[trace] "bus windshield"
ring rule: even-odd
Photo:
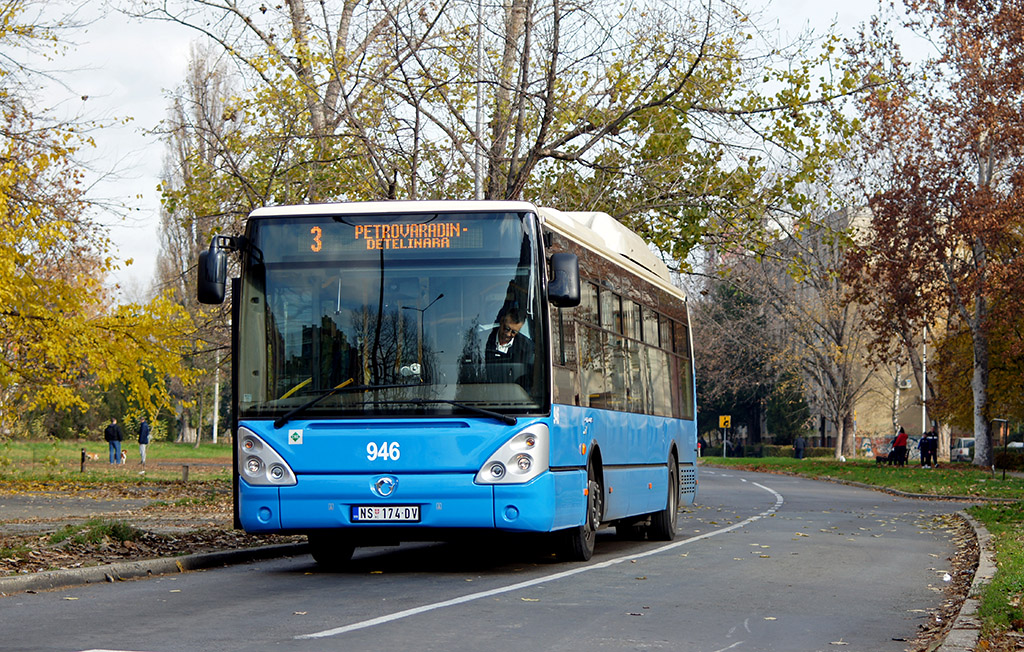
[[[548,353],[539,279],[536,217],[528,213],[349,214],[252,218],[248,227],[249,246],[243,265],[237,349],[240,417],[278,417],[322,394],[332,393],[305,410],[301,418],[471,415],[470,406],[505,414],[539,413],[549,409]]]

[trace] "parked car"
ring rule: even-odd
[[[971,437],[969,438],[957,438],[954,442],[951,448],[951,459],[955,461],[971,461],[974,457],[975,438]]]
[[[1013,449],[1024,448],[1024,442],[1014,441],[1013,442],[1009,442],[1007,445],[1008,448]]]

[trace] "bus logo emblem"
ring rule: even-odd
[[[373,485],[373,489],[375,493],[382,497],[388,497],[393,494],[397,486],[398,481],[396,477],[384,476],[376,480]]]

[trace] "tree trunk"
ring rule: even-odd
[[[844,425],[843,421],[837,419],[833,424],[836,429],[836,435],[834,443],[834,456],[838,461],[843,455],[843,444],[845,436],[843,429],[844,429]]]
[[[951,427],[947,424],[939,424],[938,431],[938,444],[937,461],[946,462],[950,462],[951,434]]]
[[[848,459],[852,459],[856,454],[856,444],[853,411],[848,411],[843,418],[843,455]]]
[[[198,449],[201,441],[201,433],[204,419],[203,418],[204,413],[203,410],[203,400],[204,394],[200,391],[198,402],[198,424],[196,431],[195,440],[193,446],[194,448]]]
[[[972,389],[975,444],[974,464],[983,467],[992,467],[991,431],[988,412],[989,352],[987,333],[985,332],[986,304],[984,297],[977,297],[972,333],[974,365],[971,385]]]
[[[191,443],[195,441],[197,437],[196,430],[191,426],[190,411],[186,408],[180,407],[177,415],[179,427],[177,437],[174,443]]]

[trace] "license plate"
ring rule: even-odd
[[[352,522],[420,522],[420,507],[416,505],[398,505],[396,506],[352,506]]]

